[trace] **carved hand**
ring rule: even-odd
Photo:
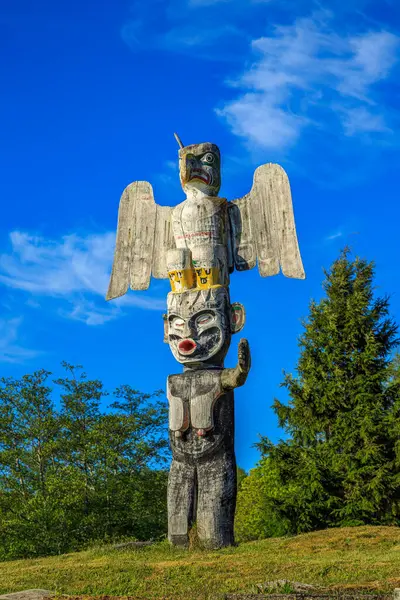
[[[247,339],[241,339],[238,348],[238,363],[236,367],[232,369],[224,369],[221,375],[221,380],[223,389],[228,391],[241,386],[245,383],[251,366],[251,357],[249,344]]]

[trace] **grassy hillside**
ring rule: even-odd
[[[268,539],[218,551],[177,551],[164,543],[135,550],[105,548],[48,558],[0,563],[0,594],[30,588],[43,588],[70,595],[130,595],[136,598],[157,599],[166,598],[183,599],[203,597],[220,592],[246,592],[255,591],[254,585],[277,579],[285,579],[328,586],[353,587],[388,591],[400,586],[400,527],[359,527],[326,530],[288,538]]]

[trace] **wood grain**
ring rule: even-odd
[[[152,267],[152,273],[155,278],[160,279],[168,278],[168,272],[166,259],[168,250],[176,248],[172,230],[171,218],[173,209],[172,207],[156,205],[156,218]]]

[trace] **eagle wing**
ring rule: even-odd
[[[106,299],[110,300],[124,295],[127,291],[129,286],[134,290],[143,290],[148,289],[151,275],[159,279],[168,277],[166,262],[166,256],[167,250],[174,247],[174,240],[171,227],[172,207],[160,206],[155,203],[153,191],[151,184],[144,181],[136,181],[129,185],[124,191],[120,199],[116,243],[112,272]]]
[[[259,274],[264,277],[275,275],[281,270],[286,277],[305,279],[305,274],[298,245],[289,180],[283,168],[276,164],[265,164],[255,170],[252,190],[243,197],[230,202],[229,210],[232,246],[234,261],[237,271],[252,269],[258,261]]]

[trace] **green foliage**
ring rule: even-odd
[[[238,492],[235,522],[235,536],[238,542],[242,542],[285,535],[289,530],[289,524],[285,519],[280,517],[275,509],[273,500],[281,497],[281,485],[277,474],[273,467],[269,458],[264,458],[259,463],[256,468],[252,469],[247,477],[243,479]]]
[[[113,393],[115,400],[107,413],[101,410],[102,399],[108,395],[100,381],[87,379],[81,368],[63,363],[67,376],[54,381],[60,400],[60,407],[57,411],[52,397],[53,391],[48,384],[51,373],[41,370],[20,379],[4,378],[0,380],[0,559],[60,553],[81,548],[94,540],[106,540],[129,536],[138,539],[158,538],[166,533],[166,493],[167,473],[164,468],[167,449],[165,404],[158,399],[161,393],[141,394],[129,386],[120,387]]]
[[[289,522],[291,532],[299,532],[332,526],[400,523],[400,446],[400,413],[399,382],[390,361],[391,354],[398,342],[396,325],[389,316],[388,297],[374,297],[374,264],[358,258],[350,260],[349,251],[345,249],[327,273],[324,285],[326,296],[318,303],[313,300],[299,343],[301,352],[297,367],[297,376],[286,374],[282,385],[288,390],[291,399],[287,405],[275,400],[273,408],[289,438],[275,445],[265,438],[258,444],[264,457],[268,457],[282,491],[275,497],[266,492],[278,514]],[[262,473],[263,463],[258,468]]]
[[[247,475],[246,471],[242,468],[239,466],[237,466],[237,487],[238,491],[240,490],[243,482],[246,479]]]

